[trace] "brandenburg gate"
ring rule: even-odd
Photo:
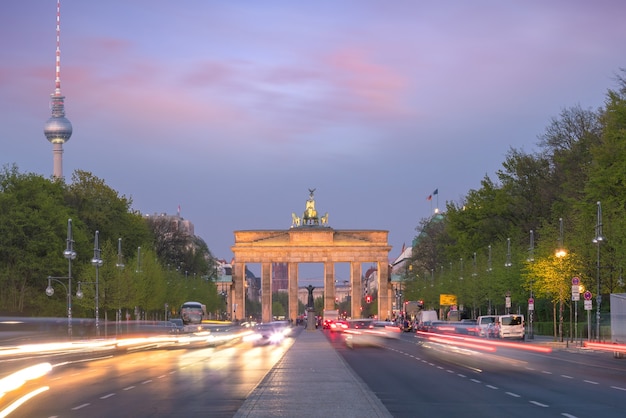
[[[324,310],[335,310],[335,263],[350,263],[350,285],[355,296],[351,300],[351,310],[353,318],[357,318],[361,310],[361,292],[356,290],[361,289],[362,263],[375,263],[378,271],[378,316],[383,319],[391,316],[392,289],[389,280],[389,264],[388,255],[391,248],[387,241],[389,231],[377,230],[335,230],[328,225],[328,214],[318,217],[313,196],[315,189],[309,189],[310,194],[302,218],[292,212],[292,226],[286,230],[246,230],[234,232],[235,242],[231,248],[234,255],[233,274],[233,283],[231,291],[232,312],[235,319],[245,319],[245,271],[246,263],[259,263],[261,267],[261,290],[262,322],[268,322],[272,320],[271,268],[273,263],[288,263],[288,294],[289,318],[294,319],[298,316],[298,263],[322,263],[324,267]]]

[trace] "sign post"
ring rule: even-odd
[[[575,307],[575,321],[574,340],[578,345],[578,310],[577,306],[580,299],[580,279],[577,277],[572,277],[572,301],[574,301]]]
[[[591,341],[591,328],[590,313],[592,309],[592,294],[589,290],[585,291],[583,295],[584,299],[584,308],[587,312],[588,334],[588,341]]]
[[[533,323],[534,303],[534,298],[530,297],[528,300],[529,322],[529,339],[534,339],[533,328]]]

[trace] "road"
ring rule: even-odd
[[[402,334],[400,339],[384,339],[376,346],[358,346],[352,349],[346,346],[340,334],[327,333],[334,347],[395,417],[436,416],[491,417],[599,417],[623,417],[626,406],[626,361],[614,359],[610,354],[576,350],[556,350],[548,354],[511,349],[499,348],[492,354],[471,349],[451,348],[419,338],[411,333]],[[530,344],[521,342],[522,347]]]
[[[26,385],[13,398],[34,391],[41,390],[31,401],[25,403],[10,416],[23,417],[144,417],[191,416],[232,417],[250,393],[290,346],[293,340],[289,339],[280,345],[252,346],[245,344],[228,345],[200,348],[171,348],[115,354],[94,355],[88,358],[84,356],[73,361],[59,363],[47,377]]]
[[[462,348],[430,341],[405,332],[397,339],[376,339],[376,346],[357,346],[348,348],[342,335],[325,331],[333,347],[378,397],[394,417],[439,416],[486,417],[623,417],[626,404],[626,360],[613,358],[610,353],[576,349],[558,350],[548,353],[518,349],[538,346],[527,343],[514,343],[515,348],[479,346]],[[292,344],[293,339],[289,338],[281,345],[252,346],[244,343],[197,347],[171,346],[139,351],[73,351],[59,356],[43,354],[31,359],[33,364],[48,361],[53,367],[49,373],[4,396],[2,402],[6,405],[30,393],[35,394],[9,417],[138,417],[193,416],[232,417],[252,391]],[[0,365],[0,378],[5,377],[15,361],[7,356]]]

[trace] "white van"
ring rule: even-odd
[[[484,316],[479,316],[477,319],[477,325],[478,331],[480,337],[489,337],[489,329],[490,325],[492,326],[498,322],[498,315],[486,315]]]
[[[523,340],[525,335],[524,322],[524,316],[520,314],[512,314],[508,315],[502,315],[498,316],[499,338],[510,338],[519,339]]]
[[[437,311],[433,310],[423,310],[418,312],[416,320],[416,331],[430,331],[429,326],[434,322],[438,321]]]

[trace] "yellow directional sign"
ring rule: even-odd
[[[445,306],[456,305],[457,303],[457,299],[456,295],[444,294],[440,294],[440,305]]]

